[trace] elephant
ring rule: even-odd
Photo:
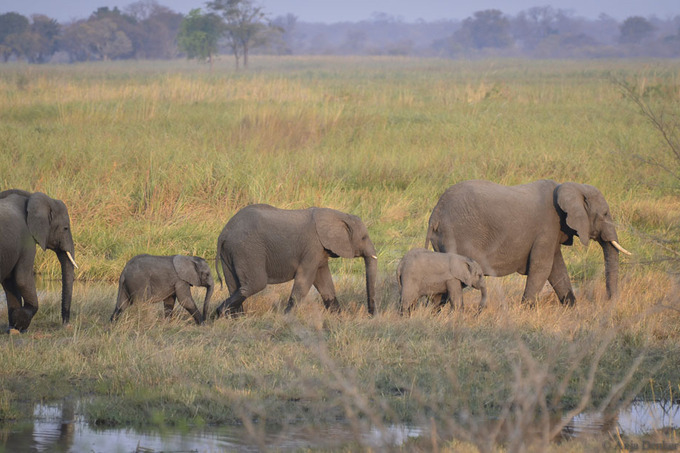
[[[630,255],[618,242],[618,237],[608,204],[600,191],[591,185],[568,182],[560,184],[552,180],[541,180],[522,185],[506,186],[487,181],[473,180],[459,183],[448,188],[439,199],[429,219],[425,245],[431,244],[435,251],[458,253],[478,261],[487,276],[504,276],[515,272],[527,276],[522,301],[532,306],[546,281],[550,283],[561,303],[572,306],[576,300],[561,250],[561,245],[572,246],[574,236],[578,236],[585,247],[591,239],[598,241],[604,255],[607,297],[614,300],[618,295],[619,252]]]
[[[154,302],[163,301],[166,318],[171,316],[176,300],[191,314],[197,324],[203,324],[208,314],[210,300],[214,289],[214,283],[209,266],[203,258],[192,256],[177,255],[169,256],[158,256],[143,254],[134,257],[127,262],[120,276],[117,299],[114,311],[111,317],[111,322],[115,321],[128,306],[139,300]],[[190,286],[200,286],[206,288],[206,294],[203,306],[203,315],[199,311],[191,294]]]
[[[397,280],[400,291],[400,314],[410,310],[420,296],[446,295],[451,298],[453,306],[459,305],[463,309],[463,299],[462,288],[468,286],[480,290],[481,296],[478,311],[480,311],[485,307],[487,299],[487,293],[484,275],[481,266],[473,260],[464,256],[452,253],[443,253],[431,251],[423,248],[415,248],[408,251],[401,260],[397,269]],[[443,297],[442,302],[446,302],[447,298]]]
[[[74,258],[75,253],[68,211],[64,202],[50,197],[41,192],[31,193],[23,190],[11,189],[0,192],[0,258],[0,279],[7,299],[9,326],[8,332],[26,332],[39,307],[34,276],[34,265],[37,242],[43,250],[49,249],[55,252],[60,263],[62,279],[61,312],[63,326],[70,322],[70,311],[76,265]]]
[[[292,290],[285,310],[286,314],[301,300],[305,297],[313,284],[318,291],[326,308],[332,311],[340,311],[328,263],[329,258],[344,258],[363,257],[365,264],[368,314],[375,313],[375,288],[377,273],[377,261],[376,250],[370,239],[367,228],[359,217],[328,208],[313,207],[297,210],[286,210],[263,204],[245,206],[229,220],[219,236],[217,243],[216,266],[220,282],[219,268],[222,268],[230,296],[220,304],[214,316],[243,314],[243,302],[250,296],[264,289],[268,285],[294,280]]]

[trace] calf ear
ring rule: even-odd
[[[472,287],[474,282],[475,268],[475,263],[470,260],[466,259],[465,261],[466,265],[465,269],[468,271],[461,276],[460,280],[468,287]]]
[[[35,240],[44,251],[46,249],[48,237],[50,229],[51,213],[51,209],[48,197],[41,193],[34,193],[29,197],[27,205],[27,213],[26,220],[29,231]]]
[[[196,268],[195,263],[191,257],[179,255],[175,255],[173,258],[173,265],[177,273],[180,278],[188,283],[193,286],[200,286],[201,284],[199,275]]]

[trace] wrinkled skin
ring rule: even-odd
[[[50,249],[56,253],[61,266],[62,280],[62,323],[68,324],[70,317],[70,310],[75,272],[73,258],[75,254],[67,206],[60,200],[53,199],[42,193],[32,193],[13,189],[0,192],[0,268],[0,279],[5,292],[8,308],[9,330],[26,331],[38,309],[38,301],[34,276],[34,265],[37,242],[43,250]],[[72,256],[69,260],[67,253]]]
[[[178,255],[168,256],[156,256],[143,254],[133,257],[125,266],[120,276],[117,302],[110,321],[115,321],[128,306],[137,301],[163,302],[166,318],[171,316],[176,300],[191,314],[197,324],[203,324],[208,312],[210,300],[214,289],[214,283],[209,266],[205,260],[199,257]],[[206,294],[203,306],[203,314],[200,313],[191,294],[190,286],[206,287]]]
[[[230,295],[217,309],[215,316],[239,314],[243,312],[242,305],[247,298],[264,289],[267,285],[295,280],[285,311],[290,311],[296,303],[306,296],[313,285],[318,291],[326,308],[333,311],[340,311],[327,259],[338,257],[348,258],[361,257],[365,260],[368,313],[374,314],[375,283],[377,272],[377,256],[366,227],[358,217],[328,208],[311,208],[300,210],[285,210],[262,204],[247,206],[236,213],[228,222],[219,236],[217,246],[216,269],[222,268]]]
[[[411,310],[419,297],[441,295],[443,304],[450,298],[453,306],[464,307],[462,289],[467,286],[480,290],[481,296],[478,310],[481,311],[486,306],[487,294],[484,276],[481,266],[473,260],[457,254],[433,252],[422,248],[417,248],[408,251],[399,263],[397,270],[397,279],[400,290],[400,312],[403,313]]]
[[[604,253],[607,294],[610,299],[618,295],[618,250],[612,241],[619,241],[606,199],[595,187],[586,184],[568,183],[559,184],[548,179],[517,186],[504,186],[486,181],[475,180],[459,183],[446,190],[439,200],[429,219],[426,246],[430,243],[435,251],[457,253],[471,258],[481,265],[486,276],[504,276],[515,272],[528,276],[522,300],[532,305],[547,280],[563,304],[573,305],[575,298],[561,250],[562,245],[572,245],[574,236],[578,236],[585,247],[591,239],[598,241]]]

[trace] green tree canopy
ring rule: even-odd
[[[200,9],[193,9],[186,18],[182,21],[178,35],[178,45],[180,49],[186,53],[188,58],[192,58],[212,61],[212,57],[217,51],[217,44],[222,31],[222,21],[218,16],[212,13],[203,14]]]
[[[248,66],[248,54],[250,49],[255,45],[260,43],[263,38],[261,32],[268,26],[264,23],[265,15],[262,8],[254,4],[252,0],[214,0],[207,3],[208,8],[221,14],[225,22],[225,34],[236,60],[237,68],[239,64],[239,57],[242,56],[244,68]]]

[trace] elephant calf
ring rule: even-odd
[[[458,304],[463,307],[462,287],[469,286],[481,290],[481,297],[479,305],[480,312],[485,306],[487,297],[484,275],[480,265],[472,259],[456,254],[435,252],[422,248],[416,248],[407,252],[400,262],[397,271],[397,279],[400,290],[400,313],[410,310],[420,296],[442,295],[441,304],[445,304],[450,296],[453,306]]]
[[[133,257],[127,262],[120,276],[117,300],[111,321],[116,320],[122,311],[135,301],[142,300],[153,302],[163,301],[165,309],[165,316],[169,317],[172,313],[176,299],[193,317],[197,324],[202,324],[206,318],[210,301],[214,288],[214,283],[209,266],[205,260],[199,257],[178,255],[170,256],[155,256],[144,254]],[[203,315],[199,312],[190,292],[190,286],[201,286],[206,288],[206,294],[203,306]]]

